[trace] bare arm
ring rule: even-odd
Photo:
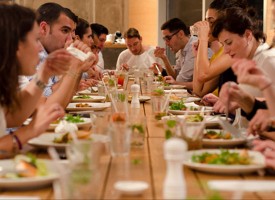
[[[14,127],[21,126],[24,121],[33,113],[37,106],[42,94],[43,90],[35,83],[39,80],[44,83],[47,83],[50,76],[54,74],[61,74],[65,73],[68,69],[68,64],[72,56],[64,50],[58,50],[49,55],[49,56],[38,71],[37,74],[37,79],[33,79],[25,88],[18,93],[20,101],[20,107],[12,112],[5,112],[6,114],[7,127]]]
[[[22,127],[15,132],[14,132],[22,144],[26,143],[28,140],[39,135],[40,134],[48,127],[51,122],[64,115],[64,110],[57,104],[53,104],[49,106],[43,106],[39,108],[37,113],[31,123],[27,126]],[[4,151],[11,152],[12,152],[14,146],[13,142],[13,138],[10,134],[0,138],[0,149]]]
[[[169,61],[167,57],[164,52],[165,52],[165,49],[164,48],[156,47],[156,49],[154,53],[155,55],[155,57],[159,57],[161,60],[162,58],[162,60],[164,64],[168,75],[172,76],[175,80],[177,75],[176,73]]]
[[[211,63],[208,58],[208,34],[210,30],[209,25],[207,21],[201,21],[194,24],[198,28],[199,32],[198,31],[199,39],[199,43],[197,51],[197,57],[196,64],[199,68],[200,69],[197,77],[198,81],[203,82],[203,83],[212,79],[218,76],[229,68],[233,63],[232,59],[231,58],[228,54],[222,54],[214,60]],[[216,41],[212,42],[215,43],[219,43]]]

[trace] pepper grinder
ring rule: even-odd
[[[140,108],[139,94],[140,90],[140,86],[137,84],[132,84],[131,87],[132,98],[131,103],[131,108]]]
[[[186,186],[182,165],[187,148],[187,145],[185,141],[181,139],[177,138],[172,138],[170,139],[165,141],[164,146],[164,157],[166,161],[167,165],[166,163],[167,168],[166,175],[163,186],[163,198],[166,199],[185,199],[186,197]]]

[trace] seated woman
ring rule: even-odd
[[[266,40],[263,32],[259,27],[259,21],[255,19],[255,13],[250,10],[246,11],[242,9],[236,8],[230,8],[226,10],[225,15],[218,19],[215,24],[212,32],[213,36],[218,38],[220,42],[224,45],[224,50],[226,54],[230,55],[232,59],[237,60],[242,58],[253,59],[257,64],[259,66],[270,75],[275,74],[275,62],[272,57],[274,54],[273,50],[265,51],[270,48],[266,43],[262,43]],[[262,95],[258,88],[246,85],[241,85],[242,88],[251,95],[255,97],[261,97]],[[217,98],[212,102],[214,103],[219,100]]]
[[[198,33],[198,38],[199,44],[195,46],[194,51],[196,55],[196,59],[194,68],[193,81],[193,93],[201,97],[209,93],[214,91],[218,87],[220,89],[223,84],[228,81],[236,81],[236,77],[232,71],[230,67],[233,63],[233,59],[229,55],[224,53],[224,49],[222,45],[217,38],[213,37],[211,34],[213,24],[217,19],[222,14],[225,9],[232,7],[238,7],[244,9],[248,6],[246,0],[233,0],[229,1],[219,0],[215,0],[211,2],[206,13],[206,20],[197,22],[192,26],[197,29]],[[210,60],[208,58],[208,52],[207,54],[208,45],[214,53]]]
[[[38,109],[30,124],[21,128],[9,135],[4,135],[6,127],[6,115],[8,120],[12,120],[10,116],[14,116],[13,120],[22,116],[15,114],[18,110],[22,111],[26,108],[30,107],[30,103],[25,101],[22,104],[21,99],[22,98],[26,100],[26,96],[22,96],[22,93],[18,92],[19,85],[18,80],[18,75],[33,75],[36,71],[35,67],[39,60],[38,53],[40,49],[40,44],[38,41],[38,35],[39,29],[36,20],[36,14],[30,9],[15,4],[13,5],[0,4],[0,59],[0,114],[0,129],[1,133],[0,140],[0,147],[1,153],[16,151],[22,148],[22,144],[28,141],[30,138],[35,137],[42,133],[48,127],[51,122],[64,115],[64,110],[57,104],[48,105],[47,107],[43,106]],[[40,79],[50,77],[56,66],[50,60],[48,61],[49,67],[45,67],[43,73],[38,74],[34,80],[30,82],[29,95],[29,101],[33,103],[31,111],[24,111],[32,113],[36,106],[39,99],[38,97],[42,95],[43,83]],[[62,52],[59,56],[66,60],[71,55]],[[24,113],[23,115],[28,116],[25,119],[29,116]],[[33,96],[35,100],[32,99]]]

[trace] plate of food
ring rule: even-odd
[[[51,132],[53,133],[44,133],[39,136],[28,141],[28,145],[29,144],[36,147],[43,148],[54,147],[58,149],[63,149],[68,146],[71,141],[72,141],[72,137],[67,133],[63,134],[59,134],[55,133]],[[92,140],[96,142],[100,142],[104,143],[109,142],[109,137],[105,135],[97,134],[91,134],[91,132],[78,130],[76,133],[78,139],[84,140],[84,139],[88,140]]]
[[[169,102],[170,104],[173,103],[181,101],[184,103],[189,103],[197,101],[199,101],[202,99],[198,97],[188,97],[185,95],[181,96],[183,95],[173,94],[171,94],[170,97]]]
[[[0,187],[10,189],[32,189],[49,185],[58,178],[58,174],[55,171],[54,165],[52,161],[47,159],[38,159],[33,155],[17,155],[14,159],[10,159],[0,160]]]
[[[200,106],[196,104],[193,102],[189,103],[185,103],[182,101],[177,101],[179,102],[175,102],[170,105],[169,108],[168,112],[177,115],[182,115],[189,114],[187,115],[198,114],[209,114],[213,111],[212,108],[213,107],[208,107]]]
[[[140,97],[139,95],[139,100],[141,103],[144,102],[148,101],[152,98],[149,96],[145,96],[141,95]],[[132,96],[130,94],[128,97],[128,101],[131,101],[132,100]]]
[[[109,102],[105,102],[107,103],[69,103],[66,109],[68,111],[84,111],[91,110],[98,111],[103,110],[107,108],[111,107],[111,103]]]
[[[78,128],[86,127],[91,125],[91,119],[89,118],[85,118],[78,115],[74,116],[70,114],[66,114],[62,119],[68,122],[76,124]],[[61,119],[59,119],[53,122],[49,125],[48,130],[52,130],[56,128],[59,124],[61,121]]]
[[[186,87],[182,85],[178,85],[164,84],[164,88],[165,90],[176,89],[182,89],[186,88]]]
[[[177,93],[182,94],[187,94],[187,90],[185,89],[170,89],[168,90],[164,89],[164,91],[166,94],[170,93],[174,94],[173,93],[179,94]]]
[[[167,119],[179,118],[180,119],[185,119],[185,117],[188,122],[199,122],[203,121],[204,118],[205,120],[205,125],[208,126],[213,126],[220,125],[220,122],[218,117],[216,116],[209,116],[207,115],[203,116],[199,114],[194,114],[196,115],[179,115],[165,116],[161,118],[163,121]],[[221,120],[226,120],[226,118],[224,117],[220,117]]]
[[[230,147],[239,145],[243,144],[248,140],[244,137],[238,138],[234,137],[231,133],[221,129],[205,129],[204,132],[203,141],[203,145],[206,147]]]
[[[75,97],[74,95],[71,101],[72,102],[102,102],[106,100],[106,97],[102,96],[85,95],[84,95],[76,95]]]
[[[188,151],[184,161],[184,165],[192,169],[204,172],[220,174],[240,174],[256,172],[265,168],[265,159],[263,155],[257,151],[241,150],[228,150],[214,149],[212,150],[200,150]]]

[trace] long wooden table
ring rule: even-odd
[[[163,144],[165,140],[163,128],[153,117],[151,111],[150,101],[142,104],[140,111],[140,115],[146,115],[148,129],[146,135],[144,148],[132,148],[128,159],[117,158],[113,158],[106,153],[103,154],[100,161],[100,171],[101,177],[99,183],[99,188],[96,195],[98,199],[163,199],[162,195],[163,191],[163,184],[166,173],[166,163],[163,154]],[[212,180],[275,180],[275,177],[271,175],[259,176],[258,174],[238,175],[217,175],[195,171],[183,166],[182,170],[183,170],[186,182],[187,198],[192,199],[206,199],[214,193],[207,186],[207,181]],[[146,181],[151,187],[140,196],[124,196],[114,189],[114,183],[119,180],[139,180]],[[0,189],[0,195],[17,196],[37,196],[43,199],[54,199],[54,194],[53,187],[49,186],[41,189],[22,191],[12,191]],[[245,192],[243,195],[243,199],[271,199],[275,197],[275,192]],[[41,158],[47,158],[48,156],[45,150],[32,148],[28,150],[34,153]],[[219,195],[224,199],[230,199],[232,196],[232,192],[219,192]]]

